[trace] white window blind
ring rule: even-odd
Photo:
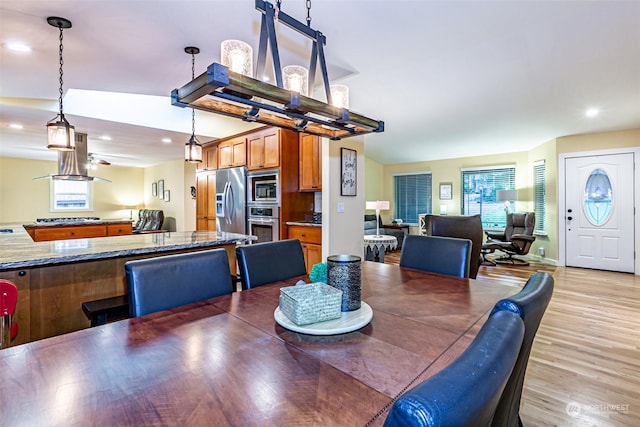
[[[546,200],[545,161],[543,160],[534,163],[533,167],[534,189],[534,202],[535,222],[534,231],[541,232],[546,232],[545,220],[546,206]]]
[[[473,215],[480,214],[483,226],[486,228],[502,228],[506,226],[506,214],[504,201],[496,201],[496,192],[499,190],[511,190],[515,189],[515,166],[512,165],[502,166],[467,169],[461,169],[462,190],[461,193],[461,203],[463,215]]]
[[[51,179],[51,200],[50,209],[52,212],[77,211],[87,211],[92,209],[91,204],[91,187],[89,181],[57,180]]]
[[[396,208],[395,218],[400,218],[405,223],[414,224],[418,224],[418,214],[431,213],[432,201],[432,177],[430,172],[425,173],[394,175],[395,210]]]

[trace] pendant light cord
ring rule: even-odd
[[[192,51],[191,55],[192,57],[192,82],[195,78],[195,52]],[[195,110],[196,109],[192,108],[192,137],[195,137]]]
[[[309,27],[311,27],[311,18],[310,14],[311,6],[311,0],[307,0],[306,3],[307,13],[307,17],[306,19],[308,28]]]
[[[59,105],[60,115],[63,116],[63,63],[64,65],[63,58],[63,28],[59,27],[60,34],[59,35],[59,86]]]

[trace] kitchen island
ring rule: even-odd
[[[19,294],[15,318],[19,326],[19,333],[12,346],[89,327],[90,322],[82,313],[81,302],[126,294],[124,264],[129,260],[208,249],[223,248],[228,252],[231,272],[235,275],[235,245],[256,239],[255,237],[241,234],[206,231],[172,232],[39,242],[34,242],[22,225],[0,225],[0,278],[9,279],[17,285]]]

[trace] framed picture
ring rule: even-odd
[[[170,200],[170,190],[164,190],[164,200],[165,202],[169,202]]]
[[[440,183],[439,190],[439,196],[440,200],[452,200],[452,183],[448,182],[449,183]]]
[[[163,199],[164,195],[164,180],[159,180],[158,183],[157,196],[161,199]]]
[[[158,193],[158,189],[157,182],[153,182],[152,185],[152,195],[153,197],[157,197]]]
[[[357,154],[356,150],[345,148],[341,148],[341,196],[356,196],[357,182]]]

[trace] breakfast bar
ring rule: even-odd
[[[12,346],[89,327],[90,323],[81,310],[82,302],[126,294],[126,285],[124,275],[124,265],[128,260],[216,248],[225,248],[229,256],[231,273],[235,275],[235,245],[256,239],[255,237],[241,234],[204,231],[172,232],[34,242],[21,224],[0,226],[3,231],[0,235],[0,278],[12,281],[18,288],[18,303],[14,320],[19,324],[19,332]]]

